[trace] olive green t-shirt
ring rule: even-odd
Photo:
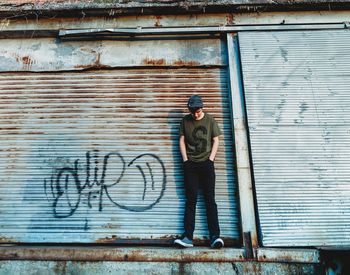
[[[204,161],[208,159],[210,155],[212,147],[212,140],[213,138],[221,135],[221,132],[213,116],[207,113],[205,113],[203,118],[199,120],[194,119],[191,114],[189,114],[183,117],[180,127],[180,136],[185,136],[185,142],[186,146],[187,156],[191,161],[198,162]]]

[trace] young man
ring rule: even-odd
[[[185,231],[181,238],[174,240],[175,244],[182,247],[193,247],[193,234],[195,227],[195,218],[198,188],[202,187],[205,201],[207,221],[209,229],[211,248],[220,248],[224,246],[224,242],[220,237],[220,231],[218,217],[217,206],[215,200],[215,178],[214,161],[218,149],[221,132],[213,116],[203,112],[203,102],[201,97],[197,95],[192,95],[188,101],[188,108],[191,113],[183,117],[180,127],[180,150],[183,161],[186,201],[184,219],[184,227]]]

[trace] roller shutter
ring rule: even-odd
[[[350,122],[350,76],[350,33],[347,29],[337,31],[312,31],[243,33],[239,35],[248,119],[255,178],[255,183],[259,218],[263,245],[268,246],[348,246],[350,242],[350,149],[349,144]]]
[[[119,69],[76,72],[0,73],[0,141],[0,233],[2,242],[40,242],[73,243],[110,242],[121,240],[170,240],[174,235],[182,233],[182,219],[184,208],[184,195],[181,163],[178,147],[178,127],[182,116],[187,112],[186,107],[187,98],[193,93],[202,94],[206,105],[206,111],[214,115],[224,133],[216,163],[217,175],[216,195],[223,237],[233,244],[239,240],[239,232],[233,152],[232,132],[226,70],[218,68],[197,68],[161,69]],[[196,238],[201,239],[208,235],[203,200],[198,202]]]

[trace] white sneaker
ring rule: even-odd
[[[188,248],[193,247],[193,241],[186,237],[181,237],[183,238],[176,239],[174,242],[174,244],[182,247]]]
[[[218,249],[222,248],[224,246],[224,242],[221,238],[217,237],[213,237],[215,238],[212,238],[211,244],[211,248]]]

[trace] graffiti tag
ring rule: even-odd
[[[52,172],[50,180],[44,179],[44,187],[47,198],[52,203],[53,215],[57,218],[66,218],[72,216],[76,211],[81,203],[83,196],[85,199],[89,208],[92,208],[92,200],[97,198],[99,211],[103,211],[104,198],[116,206],[129,211],[140,212],[148,210],[158,203],[162,197],[164,193],[166,185],[166,173],[164,165],[160,158],[154,154],[147,153],[139,155],[128,163],[126,163],[122,155],[117,152],[113,152],[108,154],[103,157],[102,170],[100,173],[98,158],[97,154],[94,155],[94,160],[95,167],[91,169],[91,156],[89,150],[86,154],[85,179],[83,179],[81,168],[79,170],[79,159],[75,159],[73,167],[63,167]],[[115,197],[118,192],[118,187],[124,180],[131,168],[136,170],[141,178],[142,191],[140,195],[141,205],[129,205],[118,202]],[[152,193],[151,199],[146,200],[147,193]]]

